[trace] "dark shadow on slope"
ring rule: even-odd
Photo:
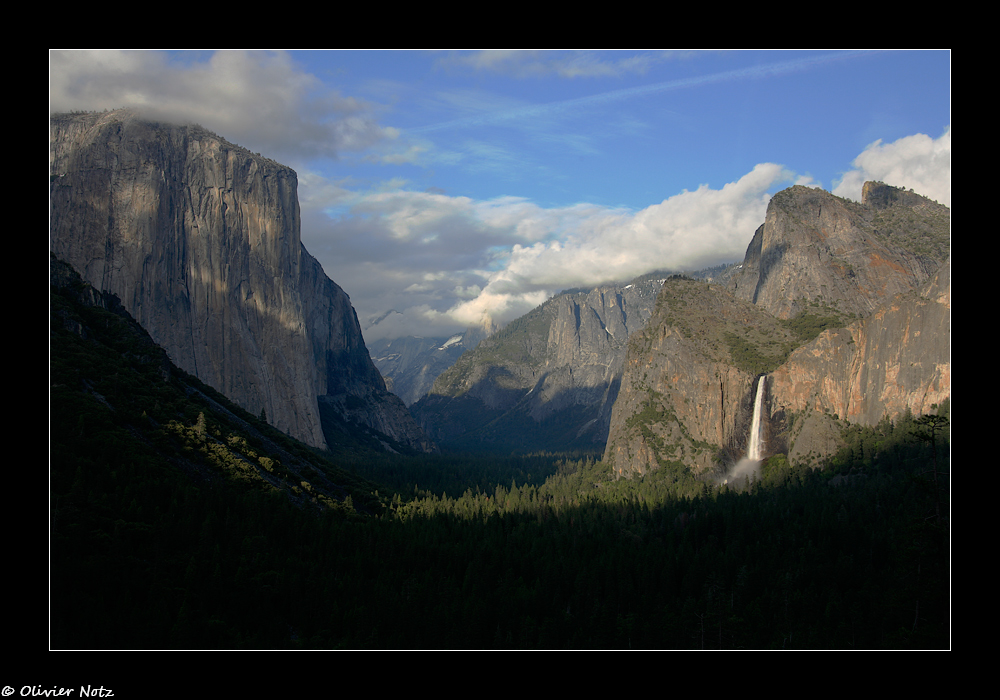
[[[579,387],[561,390],[543,402],[533,402],[535,389],[522,396],[520,401],[501,408],[490,408],[471,391],[459,397],[426,397],[415,405],[422,412],[414,414],[419,423],[425,417],[429,422],[425,428],[444,450],[499,453],[561,452],[574,451],[601,452],[606,444],[609,430],[611,406],[620,384],[620,377],[609,383],[591,387]]]

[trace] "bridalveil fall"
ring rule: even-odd
[[[759,379],[755,398],[754,409],[749,438],[749,443],[746,458],[760,462],[763,458],[764,444],[763,428],[761,418],[766,375],[762,375]]]
[[[765,449],[764,423],[762,415],[766,382],[766,375],[761,375],[757,383],[753,414],[748,439],[748,446],[746,454],[733,467],[722,483],[736,483],[745,477],[748,481],[752,478],[759,478],[759,467],[764,457]]]

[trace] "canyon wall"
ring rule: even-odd
[[[785,320],[809,308],[810,302],[860,317],[872,313],[887,298],[919,287],[934,273],[947,255],[947,234],[951,214],[947,208],[920,196],[878,183],[866,183],[862,203],[842,199],[822,190],[795,185],[774,195],[768,207],[764,224],[754,234],[740,271],[728,284],[735,296],[749,301]]]

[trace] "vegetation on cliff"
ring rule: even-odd
[[[647,328],[641,335],[646,341],[637,340],[635,347],[641,356],[641,347],[652,346],[654,335],[666,328],[678,331],[688,347],[709,360],[734,365],[753,375],[765,372],[777,366],[799,342],[794,329],[780,320],[734,297],[723,288],[681,277],[674,277],[666,281],[657,301],[656,311]]]
[[[916,193],[879,182],[866,182],[863,189],[863,205],[873,233],[881,241],[896,246],[941,263],[950,255],[951,220],[949,208]]]
[[[125,466],[134,462],[166,468],[169,464],[206,482],[221,481],[266,493],[283,492],[295,502],[340,510],[347,495],[360,506],[369,507],[374,500],[370,486],[332,465],[328,459],[238,407],[199,380],[174,366],[167,355],[128,314],[114,295],[100,294],[81,281],[71,267],[53,259],[51,272],[55,281],[51,295],[50,362],[52,439],[50,445],[54,465],[75,464],[78,471],[94,459]],[[365,451],[366,436],[358,429],[361,438],[346,447],[351,451]]]

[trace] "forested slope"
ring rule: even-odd
[[[816,470],[790,467],[781,454],[765,462],[762,481],[743,491],[716,487],[687,473],[662,470],[631,480],[613,480],[603,463],[545,455],[505,459],[365,453],[362,432],[348,462],[378,486],[270,428],[176,368],[111,299],[69,278],[59,282],[52,296],[50,645],[57,649],[489,648],[946,648],[950,645],[948,499],[946,407],[934,424],[908,418],[871,427],[843,426],[847,448]]]

